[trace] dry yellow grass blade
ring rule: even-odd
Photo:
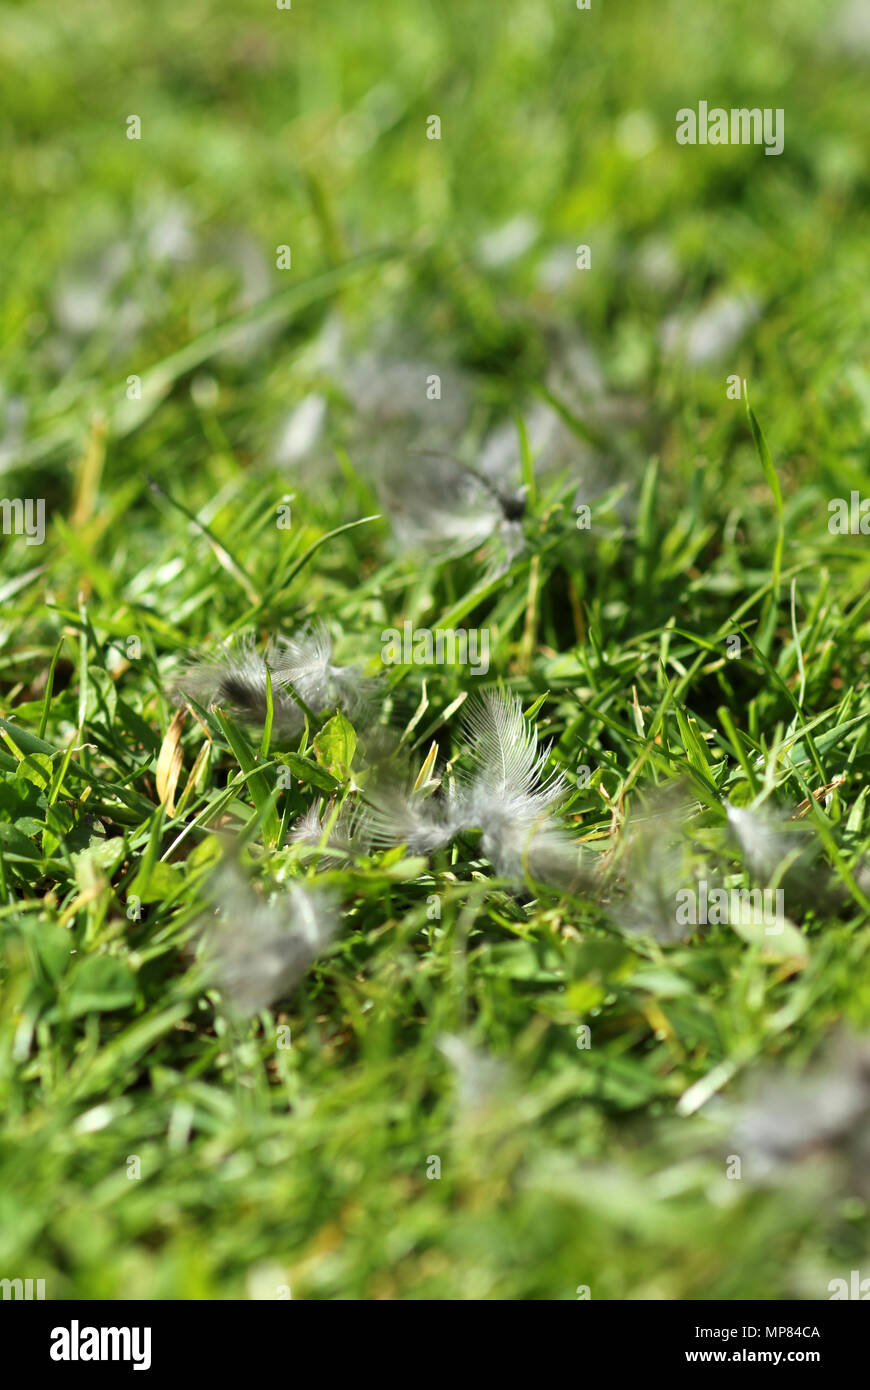
[[[820,801],[829,793],[846,782],[845,775],[838,775],[830,783],[816,789],[812,793],[813,798]],[[804,818],[810,809],[811,801],[809,797],[799,804],[790,819]]]
[[[101,478],[105,461],[107,433],[107,423],[103,414],[97,413],[91,419],[88,439],[84,450],[75,467],[74,497],[70,515],[70,524],[74,530],[82,530],[91,520],[95,513]]]
[[[175,714],[168,728],[160,750],[156,772],[156,784],[160,802],[165,805],[170,816],[175,813],[174,795],[182,765],[182,751],[180,745],[181,732],[187,716],[187,709],[181,708]]]
[[[433,741],[415,782],[413,790],[418,791],[425,788],[439,785],[440,779],[430,780],[430,774],[435,764],[439,750],[437,743]]]
[[[100,897],[108,885],[106,880],[103,876],[99,876],[98,881],[79,893],[58,918],[58,925],[64,927],[73,920],[80,910],[90,902]]]

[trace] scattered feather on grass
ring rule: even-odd
[[[312,623],[289,639],[280,640],[276,647],[274,678],[283,688],[290,685],[307,705],[316,712],[336,706],[352,717],[362,711],[375,685],[373,680],[363,678],[356,666],[339,666],[332,664],[332,642],[323,623]]]
[[[452,1067],[456,1080],[456,1104],[460,1115],[476,1112],[502,1097],[509,1078],[508,1068],[504,1063],[460,1036],[453,1034],[445,1034],[438,1039],[437,1047]]]
[[[767,811],[741,808],[725,803],[729,824],[737,840],[747,867],[754,877],[767,884],[781,871],[788,868],[806,848],[806,835],[799,832],[791,835],[784,827],[784,821]]]
[[[718,361],[737,346],[748,330],[761,315],[761,303],[752,293],[732,293],[717,295],[690,314],[679,313],[666,319],[661,328],[661,342],[666,354],[685,360],[690,366],[700,366]]]
[[[863,1176],[870,1156],[870,1039],[839,1035],[815,1064],[802,1073],[784,1066],[761,1073],[751,1095],[740,1105],[734,1129],[733,1141],[735,1152],[746,1157],[749,1172],[762,1179],[814,1156],[835,1156],[845,1159],[851,1171]],[[868,1187],[865,1175],[860,1180]]]
[[[331,826],[333,809],[331,804],[324,809],[319,798],[296,820],[288,837],[288,843],[300,845],[320,852],[320,866],[325,868],[340,863],[358,851],[360,847],[354,837],[352,816],[344,807]]]
[[[363,710],[374,683],[362,678],[356,667],[340,667],[331,663],[332,645],[327,629],[320,623],[313,623],[288,639],[271,639],[262,654],[251,637],[239,639],[226,649],[189,663],[176,679],[172,694],[178,705],[189,695],[206,708],[217,704],[239,722],[261,730],[267,717],[267,668],[271,673],[273,701],[273,737],[280,742],[297,736],[304,726],[304,716],[290,689],[316,714],[335,705],[352,717]]]
[[[467,464],[438,452],[422,452],[403,457],[400,464],[392,462],[380,469],[379,488],[385,509],[400,545],[404,550],[417,551],[422,547],[444,558],[459,557],[487,543],[494,554],[489,576],[504,573],[523,550],[525,543],[522,520],[526,507],[524,490],[497,482]]]
[[[764,885],[775,880],[782,889],[786,911],[796,921],[802,920],[809,911],[830,915],[843,911],[852,900],[842,881],[834,875],[822,857],[822,844],[809,825],[801,825],[779,813],[763,808],[757,810],[738,808],[726,803],[728,819],[749,873]],[[859,863],[854,870],[855,879],[865,894],[870,886],[870,876],[866,863]]]
[[[527,877],[567,890],[580,880],[579,845],[557,824],[552,812],[566,791],[563,774],[547,771],[549,748],[539,752],[536,728],[524,718],[519,695],[489,691],[468,703],[462,747],[472,766],[443,797],[432,797],[384,784],[369,795],[369,805],[361,815],[362,833],[375,845],[405,843],[412,853],[429,853],[448,844],[461,831],[482,830],[481,850],[499,876],[521,883]]]
[[[291,993],[332,939],[337,929],[338,915],[334,899],[325,890],[312,890],[298,883],[267,900],[257,895],[233,865],[217,873],[213,891],[219,921],[206,929],[208,951],[218,985],[232,1011],[245,1015],[253,1014]]]
[[[359,812],[357,824],[359,837],[372,848],[386,848],[402,843],[413,854],[430,854],[447,845],[462,827],[457,817],[452,797],[428,798],[418,791],[409,790],[383,778],[379,785],[368,794],[366,805]]]
[[[567,889],[578,878],[578,847],[551,816],[566,791],[564,775],[547,769],[550,748],[539,752],[537,730],[524,716],[519,695],[488,693],[468,704],[465,720],[465,735],[473,771],[460,782],[457,798],[457,814],[462,827],[482,829],[481,850],[500,876],[519,882],[526,876]]]
[[[695,927],[677,922],[677,892],[698,879],[683,832],[685,822],[696,807],[681,784],[649,797],[638,812],[632,815],[626,827],[619,859],[619,876],[625,892],[615,898],[609,908],[609,913],[620,929],[630,935],[647,935],[664,944],[682,941],[695,931]]]

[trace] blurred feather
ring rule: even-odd
[[[736,1152],[747,1155],[757,1175],[763,1177],[812,1155],[826,1152],[847,1157],[863,1176],[870,1153],[870,1039],[839,1035],[816,1063],[802,1073],[783,1067],[766,1071],[759,1076],[752,1092],[738,1107],[733,1140]]]
[[[392,355],[375,350],[365,352],[349,361],[342,375],[342,388],[351,401],[367,441],[376,440],[378,455],[383,456],[382,446],[386,441],[397,455],[413,445],[440,447],[463,430],[470,414],[471,394],[469,379],[462,371],[442,363],[436,364],[417,356],[411,344],[403,358],[396,358],[394,343]],[[440,395],[432,399],[428,386],[437,375]],[[398,331],[393,324],[392,336]]]
[[[243,638],[221,652],[190,662],[175,680],[172,693],[177,704],[190,696],[206,707],[218,705],[243,724],[262,729],[267,715],[267,668],[271,672],[273,703],[273,736],[280,741],[296,736],[303,728],[304,716],[289,690],[289,685],[308,707],[317,713],[334,705],[352,715],[362,710],[374,682],[363,680],[356,668],[331,665],[331,641],[324,626],[316,622],[288,639],[271,639],[261,655],[251,637]]]
[[[452,797],[432,798],[419,791],[409,791],[395,782],[383,778],[367,795],[365,805],[360,808],[354,831],[370,847],[383,848],[403,843],[414,854],[428,854],[446,845],[461,828]]]
[[[221,925],[207,931],[207,947],[220,989],[233,1009],[245,1014],[254,1013],[290,993],[335,935],[338,919],[335,902],[327,893],[294,883],[288,890],[265,901],[255,893],[234,866],[226,866],[216,875],[213,891]]]
[[[804,846],[804,842],[784,829],[782,820],[775,817],[767,811],[759,811],[742,808],[726,803],[725,808],[730,826],[739,844],[746,865],[754,876],[766,883],[772,879],[786,860],[794,858]]]
[[[625,933],[650,936],[663,943],[670,943],[686,939],[696,928],[677,923],[677,892],[688,884],[695,882],[698,876],[682,828],[698,805],[687,794],[682,783],[655,793],[631,817],[625,829],[619,860],[619,876],[625,891],[610,904],[609,913]]]
[[[216,705],[226,710],[234,720],[243,724],[263,728],[267,713],[267,669],[272,670],[273,708],[273,734],[278,739],[293,737],[303,727],[303,717],[297,705],[276,681],[273,670],[279,656],[276,644],[270,640],[263,655],[258,652],[253,638],[244,637],[220,652],[191,661],[179,674],[174,683],[172,691],[175,702],[181,704],[188,695],[207,708]]]
[[[374,680],[362,678],[356,666],[341,667],[331,663],[332,645],[330,637],[323,623],[315,622],[298,632],[291,639],[281,639],[275,644],[274,677],[282,686],[290,685],[310,708],[317,711],[336,706],[351,716],[361,711],[376,684]]]
[[[437,1041],[437,1047],[452,1067],[456,1080],[456,1104],[460,1114],[478,1111],[499,1098],[503,1098],[510,1081],[510,1074],[506,1064],[462,1037],[454,1034],[444,1034]]]
[[[759,882],[766,885],[775,879],[783,891],[785,909],[795,921],[800,921],[809,911],[837,913],[849,903],[850,897],[842,882],[821,859],[822,843],[809,826],[797,823],[780,812],[773,812],[766,807],[755,810],[726,805],[729,824],[738,843],[747,869]],[[862,865],[855,870],[859,884],[866,885],[867,875]]]
[[[418,452],[389,462],[380,470],[379,485],[385,511],[389,516],[400,545],[409,551],[427,547],[442,557],[461,556],[489,541],[494,545],[496,572],[504,572],[522,550],[525,542],[521,522],[525,509],[525,498],[522,489],[505,490],[467,464],[440,453]]]
[[[741,292],[716,295],[691,313],[677,313],[667,318],[661,326],[660,337],[666,355],[684,359],[691,366],[704,365],[718,361],[736,347],[761,314],[761,303],[754,294]]]

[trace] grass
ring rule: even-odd
[[[4,496],[45,498],[45,545],[4,535],[0,640],[0,1276],[46,1278],[48,1296],[86,1298],[547,1298],[826,1298],[827,1283],[867,1260],[868,1197],[830,1153],[762,1181],[748,1151],[740,1182],[726,1178],[735,1114],[768,1067],[799,1074],[838,1032],[870,1025],[870,907],[860,870],[868,849],[870,554],[865,536],[830,533],[827,503],[865,484],[870,377],[866,351],[868,183],[858,132],[868,53],[842,40],[843,8],[816,0],[718,6],[636,3],[626,17],[603,5],[358,5],[155,3],[145,13],[92,0],[65,9],[3,4],[2,250],[0,440]],[[428,859],[395,849],[322,870],[286,833],[318,793],[356,799],[366,766],[313,721],[299,745],[278,746],[210,713],[173,729],[169,685],[182,657],[236,632],[289,632],[314,613],[334,632],[338,659],[381,675],[380,721],[400,734],[415,775],[435,738],[443,758],[455,749],[459,699],[477,685],[461,667],[380,666],[383,628],[471,626],[491,633],[489,683],[518,691],[571,786],[563,818],[609,873],[605,889],[565,896],[498,883],[471,838]],[[620,929],[611,910],[621,888],[639,889],[627,830],[674,783],[691,799],[684,835],[695,864],[748,884],[724,806],[779,805],[809,827],[841,896],[824,911],[803,903],[780,946],[715,924],[673,944]],[[382,458],[423,446],[429,417],[396,415],[390,363],[442,374],[441,442],[473,460],[494,427],[512,428],[528,496],[524,551],[495,579],[488,550],[445,561],[434,544],[402,556],[373,480]],[[323,876],[343,904],[340,936],[292,996],[245,1024],[229,1018],[196,950],[209,881],[229,829],[261,890]],[[699,101],[785,109],[785,152],[676,145],[674,112]],[[757,316],[706,354],[663,348],[662,322],[744,296]],[[324,401],[324,428],[303,458],[276,446],[289,413],[313,395]],[[560,468],[542,469],[530,424],[544,409],[577,440]],[[164,794],[177,735],[181,758],[173,811]],[[596,364],[584,391],[570,353],[578,349]],[[576,245],[591,246],[591,269],[574,269]],[[142,140],[125,138],[128,115],[141,117]],[[442,119],[441,141],[424,136],[431,113]]]

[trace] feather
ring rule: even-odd
[[[337,912],[333,898],[321,891],[313,892],[299,883],[268,901],[256,895],[234,866],[227,866],[216,875],[213,891],[221,925],[207,931],[207,947],[219,987],[233,1010],[246,1015],[256,1012],[290,993],[336,934]]]
[[[755,1171],[764,1176],[783,1166],[820,1151],[844,1153],[856,1163],[866,1185],[866,1166],[870,1151],[870,1039],[838,1034],[815,1064],[802,1073],[784,1067],[760,1073],[753,1090],[738,1107],[733,1140],[736,1150],[751,1156]]]
[[[399,543],[404,549],[418,551],[421,546],[434,547],[446,558],[464,555],[491,541],[495,549],[494,562],[499,573],[504,572],[524,548],[525,540],[521,523],[526,504],[523,490],[503,489],[470,466],[441,453],[424,451],[414,454],[399,465],[392,463],[381,469],[380,491]]]
[[[517,883],[527,878],[566,891],[574,890],[585,875],[585,869],[581,869],[578,842],[549,822],[530,824],[518,819],[505,816],[493,818],[483,832],[480,848],[499,876]]]
[[[288,837],[288,843],[303,845],[321,852],[321,864],[325,867],[341,862],[345,857],[354,853],[360,848],[353,835],[353,817],[343,807],[324,840],[332,813],[331,806],[321,813],[322,802],[318,799],[296,821]]]
[[[685,940],[696,928],[677,921],[677,892],[696,881],[699,876],[682,829],[698,803],[689,800],[682,782],[651,795],[639,812],[631,817],[625,833],[620,858],[620,876],[626,890],[609,907],[610,915],[621,930],[630,935],[646,935],[666,944]]]
[[[369,804],[362,813],[362,830],[372,844],[380,846],[403,843],[414,853],[429,853],[447,844],[463,830],[482,830],[481,849],[499,876],[521,883],[527,876],[566,889],[579,882],[578,843],[560,829],[551,812],[566,790],[564,775],[546,770],[549,748],[539,752],[536,729],[524,719],[519,696],[491,691],[469,702],[464,728],[464,749],[472,766],[443,797],[430,797],[392,785],[383,785],[367,797]]]
[[[393,782],[383,781],[367,794],[366,805],[360,808],[355,828],[360,838],[370,847],[383,848],[404,843],[412,854],[429,854],[446,845],[460,829],[451,797],[431,799],[420,792],[408,791]]]
[[[174,702],[180,705],[188,695],[207,708],[216,705],[226,710],[235,721],[249,726],[263,727],[267,713],[267,665],[270,669],[278,657],[275,643],[269,643],[264,654],[259,653],[252,638],[246,637],[214,655],[208,655],[189,662],[176,679],[172,691]],[[291,738],[301,730],[304,721],[300,710],[289,694],[278,685],[273,677],[273,734],[280,740]]]
[[[511,816],[526,821],[534,820],[547,811],[564,795],[565,775],[554,772],[547,774],[546,769],[550,748],[538,753],[538,738],[536,728],[524,718],[519,695],[497,692],[487,692],[468,702],[466,707],[464,732],[474,771],[464,785],[464,799],[469,808],[472,804],[481,818],[472,823],[484,826],[500,806]]]
[[[465,719],[465,734],[473,770],[461,783],[457,798],[456,818],[464,828],[479,827],[483,833],[480,847],[499,875],[518,882],[527,876],[567,889],[578,877],[578,845],[553,821],[551,812],[566,792],[564,774],[546,769],[550,749],[538,752],[537,729],[524,718],[520,696],[489,692],[468,703]]]
[[[820,859],[822,852],[821,842],[808,826],[788,821],[783,813],[773,813],[765,807],[758,810],[739,808],[726,804],[729,825],[738,842],[745,864],[751,875],[764,885],[775,881],[782,888],[786,912],[796,921],[802,920],[810,910],[829,915],[841,913],[852,900],[845,886]],[[868,877],[865,865],[857,865],[854,873],[859,884],[866,891]]]
[[[363,711],[374,682],[361,678],[356,668],[331,665],[331,639],[322,623],[313,623],[290,637],[270,640],[263,654],[257,651],[253,638],[242,638],[221,652],[189,662],[175,681],[172,694],[176,704],[190,696],[206,707],[218,704],[240,723],[262,729],[267,715],[267,668],[271,672],[273,703],[273,736],[281,742],[295,737],[303,729],[304,717],[289,688],[315,713],[335,705],[351,715]]]
[[[782,822],[768,812],[743,809],[726,802],[725,808],[730,826],[738,842],[747,866],[755,877],[766,884],[771,880],[785,860],[789,859],[793,862],[795,855],[804,848],[804,841],[782,829]]]
[[[469,1042],[466,1038],[453,1034],[443,1034],[436,1041],[436,1045],[453,1069],[456,1080],[456,1101],[458,1111],[462,1114],[481,1110],[496,1101],[509,1099],[512,1079],[508,1068],[504,1062]]]
[[[331,663],[332,645],[328,632],[322,623],[315,622],[302,629],[289,639],[279,639],[273,648],[274,680],[283,687],[291,686],[309,708],[318,712],[335,705],[349,714],[357,713],[364,705],[375,682],[361,678],[358,668],[336,666]]]

